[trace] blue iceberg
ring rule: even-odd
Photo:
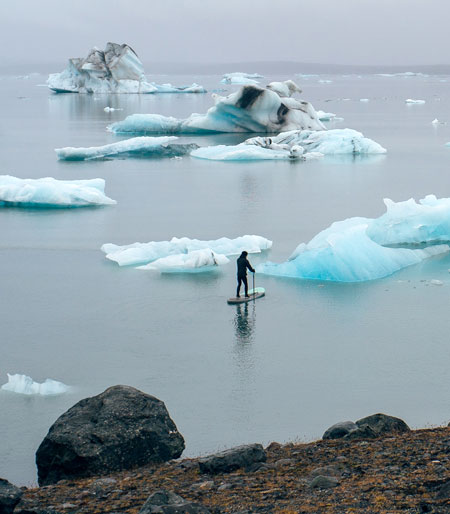
[[[186,237],[180,238],[175,237],[168,241],[153,241],[146,243],[135,243],[128,245],[117,245],[110,243],[102,245],[101,250],[106,254],[106,258],[119,264],[119,266],[143,265],[170,256],[175,255],[188,254],[194,251],[206,249],[220,255],[239,255],[244,249],[249,253],[259,253],[264,250],[270,249],[272,245],[272,241],[260,236],[254,235],[245,235],[234,239],[230,239],[225,237],[215,240],[206,241],[194,239],[190,239]]]
[[[309,102],[298,100],[291,97],[282,97],[277,91],[252,85],[247,85],[226,97],[213,94],[215,105],[208,110],[206,114],[193,114],[186,119],[178,119],[155,114],[136,114],[128,116],[125,120],[111,124],[107,129],[118,134],[191,134],[244,132],[277,133],[290,130],[308,129],[313,130],[324,130],[324,126],[319,119],[315,110]],[[291,81],[286,81],[293,84],[286,86],[286,91],[297,91],[298,87]]]
[[[324,155],[334,155],[338,154],[357,155],[379,154],[386,153],[386,149],[374,141],[365,137],[361,133],[351,129],[334,129],[326,131],[314,131],[306,130],[285,132],[273,137],[257,137],[251,138],[238,145],[232,146],[219,145],[199,148],[191,152],[192,157],[213,160],[241,160],[294,159],[308,159],[320,157]]]
[[[276,276],[328,281],[347,282],[357,282],[382,278],[408,266],[418,263],[429,257],[448,252],[450,248],[447,244],[436,244],[450,241],[449,227],[450,211],[450,198],[438,200],[433,196],[428,196],[417,205],[413,200],[396,204],[386,199],[389,212],[377,219],[361,218],[352,218],[335,223],[317,235],[307,244],[301,243],[286,262],[280,264],[268,262],[257,267],[258,272]],[[426,241],[430,245],[423,248],[406,248],[401,245]],[[395,247],[382,246],[385,244],[395,245]]]
[[[103,179],[77,180],[66,181],[58,180],[50,177],[38,179],[22,179],[11,176],[5,175],[0,177],[0,206],[45,207],[77,207],[116,204],[116,201],[108,197],[104,194],[105,182]]]
[[[97,147],[78,148],[72,147],[67,147],[55,149],[55,151],[59,160],[74,161],[113,158],[137,157],[146,158],[171,157],[181,156],[191,152],[199,146],[195,144],[182,144],[172,143],[179,138],[173,136],[167,136],[163,137],[137,137],[114,143]]]

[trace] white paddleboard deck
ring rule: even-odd
[[[231,305],[234,304],[246,303],[250,301],[255,300],[264,296],[265,296],[265,292],[263,291],[261,292],[257,292],[249,294],[249,297],[243,297],[245,296],[229,298],[226,302]]]

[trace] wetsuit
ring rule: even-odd
[[[236,296],[239,297],[240,295],[240,291],[241,283],[243,283],[245,288],[245,295],[247,298],[248,294],[247,268],[253,273],[256,271],[252,267],[248,261],[246,257],[241,255],[237,260],[237,279],[238,283]]]

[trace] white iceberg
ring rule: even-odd
[[[179,138],[172,136],[166,136],[164,137],[137,137],[114,143],[97,147],[89,147],[85,148],[81,147],[66,147],[54,150],[59,160],[74,161],[100,159],[117,157],[121,158],[128,157],[174,157],[184,155],[197,148],[197,144],[182,144],[172,143]]]
[[[189,272],[210,271],[218,268],[217,267],[228,263],[229,259],[224,255],[216,253],[208,247],[204,249],[191,251],[186,254],[175,254],[160,258],[146,265],[137,267],[137,269],[165,272]]]
[[[52,379],[47,379],[42,383],[35,382],[31,377],[23,374],[8,374],[8,382],[0,387],[1,389],[7,391],[27,395],[41,395],[45,396],[50,395],[56,395],[65,393],[69,391],[70,387],[62,383]]]
[[[358,101],[366,103],[370,101],[370,99],[366,98],[362,98]]]
[[[282,97],[276,92],[270,89],[247,85],[226,97],[213,94],[215,105],[208,110],[206,114],[193,114],[187,119],[178,119],[155,114],[136,114],[129,116],[124,120],[110,125],[107,130],[120,134],[144,134],[159,133],[170,134],[179,133],[188,134],[244,132],[278,133],[283,131],[300,129],[321,130],[325,129],[312,105],[308,102],[288,97]]]
[[[360,133],[351,129],[335,129],[326,131],[308,131],[310,130],[284,132],[274,137],[266,137],[260,136],[248,139],[243,143],[233,146],[222,145],[199,148],[191,152],[191,156],[198,158],[213,160],[242,160],[295,159],[309,159],[327,155],[345,154],[354,155],[383,154],[387,151],[373,140],[366,138]]]
[[[320,110],[316,111],[320,121],[324,122],[329,121],[331,121],[336,118],[336,114],[335,113],[327,112]]]
[[[376,219],[362,218],[352,218],[335,223],[317,235],[307,244],[301,243],[286,262],[279,264],[268,262],[257,267],[258,272],[276,276],[345,282],[356,282],[383,278],[403,268],[420,262],[427,258],[450,251],[449,245],[441,243],[450,241],[450,198],[438,200],[430,194],[418,204],[413,200],[397,203],[385,199],[388,213]],[[417,243],[428,244],[423,248],[410,248],[400,247]]]
[[[425,100],[417,99],[407,99],[406,98],[405,103],[412,104],[425,104],[426,102]]]
[[[224,73],[221,83],[232,85],[256,85],[260,83],[254,79],[262,78],[262,76],[256,73],[252,74],[241,72],[234,72],[225,74]]]
[[[194,251],[208,249],[216,254],[227,255],[239,255],[244,249],[249,253],[259,253],[272,247],[272,241],[260,236],[254,235],[245,235],[234,239],[224,237],[216,240],[204,241],[185,237],[181,238],[174,237],[169,241],[153,241],[146,243],[135,243],[128,245],[117,245],[110,243],[102,245],[101,250],[106,254],[106,258],[118,263],[120,266],[143,265],[171,255],[187,254]]]
[[[49,177],[38,179],[22,179],[7,175],[0,176],[0,206],[13,206],[62,207],[77,207],[116,204],[116,201],[108,197],[104,193],[105,183],[104,179],[76,180],[67,181],[59,180]]]
[[[367,231],[368,236],[379,245],[405,245],[426,244],[430,245],[450,242],[450,198],[437,199],[435,195],[428,195],[417,203],[413,198],[397,203],[385,198],[386,213],[372,221]]]
[[[107,105],[104,109],[104,112],[110,113],[108,112],[120,111],[124,109],[120,108],[115,108],[108,106]]]
[[[196,84],[179,88],[175,87],[170,84],[158,85],[154,83],[149,83],[145,75],[143,65],[136,53],[129,45],[108,42],[104,51],[94,46],[86,58],[71,58],[67,67],[63,72],[48,75],[47,86],[56,93],[123,93],[138,94],[161,93],[205,93],[206,91],[203,87]]]

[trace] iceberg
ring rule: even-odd
[[[233,146],[222,145],[199,148],[191,152],[191,156],[198,158],[213,160],[251,160],[282,159],[308,159],[320,157],[326,155],[346,154],[353,155],[384,154],[386,150],[373,140],[366,138],[360,133],[351,129],[334,129],[325,131],[311,131],[307,130],[283,132],[273,137],[266,137],[260,136],[248,139],[243,143]]]
[[[256,73],[252,74],[241,72],[234,72],[232,73],[224,74],[221,83],[225,84],[234,85],[256,85],[260,83],[254,79],[262,78],[262,76]]]
[[[175,87],[170,84],[158,85],[147,81],[142,63],[133,49],[128,44],[119,44],[108,42],[104,51],[93,47],[86,58],[71,58],[66,69],[60,73],[50,74],[47,80],[48,87],[56,93],[121,93],[138,94],[161,93],[205,93],[207,90],[195,83],[190,86]]]
[[[0,387],[2,390],[27,395],[41,395],[45,396],[50,395],[56,395],[65,393],[69,391],[70,387],[62,383],[52,379],[47,379],[42,383],[35,382],[31,377],[23,374],[11,374],[7,373],[8,378],[8,382]]]
[[[226,97],[215,94],[212,95],[215,103],[205,114],[192,114],[186,119],[178,119],[155,114],[136,114],[129,116],[122,121],[114,123],[108,127],[109,131],[119,134],[138,134],[142,135],[158,133],[167,134],[192,134],[246,132],[277,133],[289,130],[309,129],[314,130],[321,130],[325,129],[312,105],[308,102],[295,99],[291,97],[281,97],[280,94],[270,89],[252,85],[247,85]],[[292,85],[287,86],[287,90],[292,89],[293,81],[286,81]]]
[[[142,265],[173,255],[186,254],[198,250],[208,250],[218,254],[227,256],[240,254],[244,249],[249,253],[259,253],[272,247],[272,241],[260,236],[254,235],[245,235],[234,239],[223,237],[216,240],[204,241],[185,237],[181,238],[174,237],[169,241],[153,241],[146,243],[139,242],[128,245],[117,245],[110,243],[102,245],[101,250],[106,254],[106,258],[115,262],[121,266]]]
[[[437,199],[435,195],[428,195],[417,203],[413,198],[406,201],[396,203],[389,199],[385,199],[386,213],[372,221],[367,231],[368,236],[379,245],[410,245],[425,244],[430,245],[450,242],[450,198]]]
[[[138,137],[102,146],[82,148],[67,147],[55,149],[55,151],[59,160],[74,161],[101,159],[118,157],[120,158],[131,157],[150,158],[182,156],[199,147],[195,144],[182,144],[172,143],[179,138],[172,136],[166,136],[164,137]]]
[[[319,111],[316,111],[320,121],[324,122],[329,121],[333,121],[331,120],[336,119],[336,115],[335,113],[327,112],[321,110],[317,110]]]
[[[116,201],[108,197],[104,193],[105,183],[104,179],[74,180],[67,181],[59,180],[49,177],[38,179],[22,179],[7,175],[4,175],[0,177],[0,206],[45,207],[77,207],[116,204]]]
[[[175,254],[160,258],[146,265],[137,267],[137,269],[165,272],[199,272],[215,270],[217,267],[228,263],[229,259],[224,255],[216,253],[209,248],[191,251],[186,254]]]
[[[276,276],[328,281],[353,282],[372,280],[386,277],[401,269],[418,263],[432,256],[450,252],[450,245],[441,243],[450,241],[450,198],[438,200],[433,195],[429,195],[418,204],[413,200],[396,203],[386,199],[387,213],[375,219],[357,217],[334,223],[317,235],[307,244],[301,243],[286,262],[280,264],[267,262],[257,267],[258,272]],[[401,246],[424,242],[428,245],[423,248],[407,248]]]
[[[425,104],[426,102],[425,100],[417,99],[407,99],[406,98],[405,103],[410,104]]]

